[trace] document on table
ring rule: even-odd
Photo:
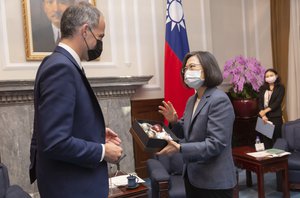
[[[128,183],[128,179],[126,178],[130,175],[128,173],[127,175],[123,175],[111,177],[109,179],[110,188],[113,187],[122,186],[126,186]],[[138,182],[136,183],[144,183],[145,181],[136,175],[134,175],[138,178]]]
[[[263,151],[253,152],[248,153],[246,154],[256,158],[265,158],[280,157],[291,154],[290,152],[287,152],[283,150],[278,149],[274,149],[275,148],[271,149],[268,149]]]
[[[272,122],[268,122],[266,123],[259,117],[258,116],[255,130],[269,138],[272,139],[275,127]]]

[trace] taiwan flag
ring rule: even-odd
[[[189,52],[189,48],[187,35],[183,9],[181,0],[167,0],[166,25],[165,55],[165,101],[170,101],[173,105],[177,112],[179,119],[183,114],[187,99],[194,93],[194,91],[185,87],[181,78],[181,72],[182,62],[185,54]]]

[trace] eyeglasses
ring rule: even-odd
[[[182,74],[183,74],[187,71],[185,70],[200,70],[201,69],[200,65],[201,67],[201,64],[196,64],[192,63],[188,65],[187,65],[181,69]]]
[[[94,34],[91,28],[89,27],[88,27],[93,36],[96,40],[98,40]]]
[[[93,36],[96,40],[102,40],[104,36],[104,33],[102,36],[102,34],[97,37],[96,36],[93,32],[91,28],[91,27],[88,26],[89,29]]]

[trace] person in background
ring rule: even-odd
[[[74,4],[75,0],[43,0],[43,9],[49,20],[50,21],[51,21],[53,27],[57,28],[59,31],[60,27],[60,23],[63,13],[69,6]]]
[[[236,184],[236,177],[231,148],[231,144],[233,124],[235,117],[233,108],[231,102],[226,94],[216,87],[221,84],[223,80],[222,74],[216,60],[210,52],[196,51],[187,54],[184,59],[181,73],[184,83],[190,88],[195,89],[195,94],[188,99],[185,109],[183,117],[179,120],[171,101],[167,102],[163,101],[163,105],[159,106],[159,111],[169,123],[172,131],[179,137],[183,137],[182,142],[169,141],[167,146],[157,153],[159,155],[171,154],[181,152],[183,157],[184,164],[183,173],[187,197],[223,198],[231,198],[233,195],[233,189]]]
[[[281,137],[281,129],[283,121],[282,116],[282,107],[281,105],[285,94],[285,90],[284,86],[280,83],[280,78],[278,75],[277,71],[273,69],[269,69],[265,71],[265,81],[261,88],[260,87],[259,98],[259,115],[263,120],[265,122],[269,121],[273,123],[275,127],[272,139],[270,139],[266,136],[260,135],[261,140],[264,144],[266,149],[271,148],[272,148],[274,143],[277,138]]]
[[[61,20],[61,25],[62,39],[51,55],[45,58],[39,67],[36,76],[34,90],[34,128],[31,142],[30,155],[30,178],[32,183],[36,179],[41,198],[82,198],[86,197],[91,198],[108,197],[108,171],[107,162],[112,163],[117,163],[122,154],[121,141],[116,133],[109,128],[105,128],[105,124],[103,115],[97,99],[82,69],[81,61],[85,60],[89,61],[98,58],[102,52],[102,40],[104,36],[105,24],[104,17],[98,9],[90,4],[82,1],[81,3],[70,6],[64,13]]]
[[[52,52],[60,40],[61,36],[60,25],[61,18],[63,14],[63,13],[69,6],[74,4],[76,0],[42,0],[42,8],[47,18],[43,23],[42,16],[41,16],[38,22],[32,24],[33,51],[38,52]]]

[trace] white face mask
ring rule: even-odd
[[[276,81],[277,77],[275,76],[271,76],[269,77],[268,77],[264,80],[268,83],[274,83]]]
[[[184,82],[191,88],[193,88],[197,90],[198,89],[203,85],[204,82],[205,81],[200,78],[201,74],[202,71],[200,70],[187,70],[185,73],[184,78]]]

